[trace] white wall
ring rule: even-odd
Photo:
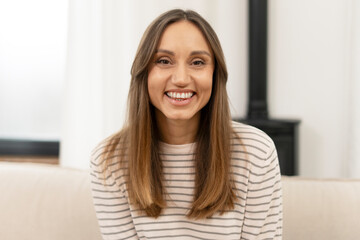
[[[304,176],[333,177],[348,177],[352,160],[349,153],[357,146],[350,146],[351,134],[355,132],[359,133],[359,127],[352,123],[352,117],[357,105],[352,97],[360,94],[359,89],[355,90],[354,86],[355,80],[351,73],[351,57],[355,46],[351,43],[354,39],[353,33],[359,31],[353,21],[352,17],[355,1],[325,0],[307,0],[303,1],[293,0],[276,0],[270,1],[269,56],[269,98],[270,112],[273,117],[301,119],[300,130],[300,159],[299,166],[300,174]],[[360,12],[358,8],[357,16]]]
[[[67,1],[54,1],[36,0],[32,1],[20,0],[0,1],[0,138],[58,140],[60,136],[60,117],[62,85],[64,77],[64,72],[66,41],[66,27]]]

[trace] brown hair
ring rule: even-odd
[[[145,32],[139,45],[131,70],[131,81],[128,99],[128,115],[127,122],[122,130],[110,138],[111,143],[105,151],[109,154],[113,153],[117,147],[123,147],[122,156],[127,155],[127,161],[120,159],[120,164],[126,169],[127,185],[130,201],[145,211],[148,216],[158,217],[166,204],[164,199],[163,174],[162,164],[159,154],[159,135],[155,119],[154,108],[150,102],[147,85],[148,75],[148,70],[162,35],[167,26],[178,21],[189,21],[200,29],[213,52],[215,61],[213,77],[213,85],[212,94],[208,103],[201,111],[201,127],[198,132],[196,141],[195,164],[196,171],[194,199],[188,217],[196,219],[210,217],[216,212],[223,212],[234,207],[235,195],[233,189],[233,182],[230,176],[230,140],[232,133],[231,120],[226,89],[227,71],[221,46],[216,34],[207,21],[194,11],[175,9],[162,14],[151,23]],[[107,167],[111,161],[104,161]]]

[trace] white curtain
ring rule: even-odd
[[[351,95],[351,103],[350,127],[349,132],[350,136],[349,147],[349,153],[350,160],[348,163],[348,172],[349,177],[360,178],[360,2],[356,0],[352,0],[350,5],[351,13],[350,20],[351,24],[350,57],[350,65]]]
[[[233,73],[229,78],[229,94],[232,101],[232,107],[233,115],[237,116],[244,115],[246,94],[238,94],[237,89],[246,89],[246,60],[247,56],[244,52],[246,45],[246,1],[226,0],[175,0],[171,1],[157,0],[70,0],[69,7],[67,73],[63,101],[63,109],[60,163],[63,166],[88,169],[90,152],[100,140],[120,129],[123,123],[126,112],[126,103],[130,77],[130,69],[140,39],[147,25],[162,12],[175,8],[192,9],[197,11],[207,19],[213,26],[218,34],[223,46],[229,70]]]
[[[103,67],[102,60],[103,56],[102,41],[102,24],[101,5],[99,1],[78,0],[69,2],[68,29],[68,44],[65,86],[63,100],[63,110],[60,152],[60,165],[65,166],[79,168],[87,168],[89,161],[89,154],[96,141],[103,135],[104,129],[103,122],[104,124],[104,84],[102,80]]]

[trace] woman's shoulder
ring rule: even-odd
[[[273,140],[263,131],[253,126],[248,125],[243,123],[232,121],[233,134],[234,136],[232,139],[233,143],[231,145],[241,147],[251,154],[255,154],[260,158],[265,159],[275,148]]]
[[[91,164],[96,166],[100,166],[107,162],[107,165],[112,164],[114,164],[120,160],[115,156],[120,156],[125,144],[123,138],[120,133],[116,133],[100,141],[92,151],[91,156]]]
[[[106,186],[112,186],[116,183],[122,186],[124,181],[125,169],[125,161],[123,161],[125,154],[123,150],[123,137],[119,134],[115,134],[99,142],[96,147],[92,151],[90,164],[91,174],[97,178],[100,183],[104,184],[103,181],[105,181]]]

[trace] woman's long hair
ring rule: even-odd
[[[121,131],[110,138],[110,143],[105,152],[112,154],[117,148],[122,147],[122,156],[127,155],[118,161],[121,167],[127,169],[125,173],[130,202],[145,211],[147,215],[155,218],[160,215],[162,208],[167,207],[164,198],[165,191],[163,185],[163,171],[162,164],[159,154],[159,135],[155,118],[154,107],[150,101],[147,87],[149,67],[153,58],[163,32],[170,24],[180,21],[189,21],[200,29],[208,43],[213,53],[215,61],[213,80],[212,94],[208,103],[201,111],[201,127],[198,132],[196,140],[195,165],[196,170],[194,199],[188,217],[197,219],[210,217],[216,212],[223,212],[234,207],[235,195],[233,189],[233,183],[230,176],[230,139],[233,133],[226,89],[227,71],[221,46],[216,34],[207,21],[194,11],[176,9],[163,13],[151,23],[145,32],[139,45],[131,70],[131,81],[128,99],[128,116],[126,124]],[[105,165],[109,165],[111,161],[104,161]]]

